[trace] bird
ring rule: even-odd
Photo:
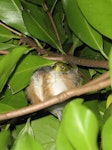
[[[27,86],[25,91],[27,98],[30,102],[32,104],[37,104],[41,102],[49,100],[50,98],[68,90],[81,86],[81,78],[78,72],[78,68],[73,68],[71,65],[64,62],[56,62],[54,65],[50,66],[46,66],[38,68],[33,74],[30,81],[29,85]],[[62,113],[65,103],[61,103],[63,104],[57,104],[54,106],[49,107],[48,110],[60,120],[61,120],[62,116]]]

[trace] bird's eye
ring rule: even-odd
[[[62,65],[61,68],[61,70],[65,70],[65,66]]]

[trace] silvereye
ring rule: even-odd
[[[81,79],[79,74],[78,73],[78,69],[75,69],[73,68],[69,65],[65,63],[61,62],[58,62],[53,65],[55,66],[48,66],[42,67],[36,70],[32,76],[31,79],[29,86],[26,89],[26,94],[31,103],[32,104],[36,104],[40,102],[48,100],[54,96],[55,96],[67,90],[69,90],[80,86],[81,84]],[[62,112],[63,108],[63,105],[65,105],[65,103],[61,103],[63,104],[58,104],[49,108],[49,111],[60,119],[61,119]]]

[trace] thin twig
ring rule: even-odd
[[[79,72],[80,76],[87,80],[88,82],[91,81],[91,77],[88,77],[88,75],[80,70],[79,68],[78,70],[78,74]]]
[[[107,71],[107,72],[92,80],[88,82],[85,86],[91,86],[100,82],[105,81],[108,79],[109,79],[110,73],[109,75],[109,71]]]
[[[21,37],[22,35],[23,34],[14,29],[10,27],[4,23],[0,21],[0,25],[12,32],[17,35]]]

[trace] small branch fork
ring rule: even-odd
[[[95,79],[84,85],[78,88],[75,88],[71,90],[66,91],[46,101],[40,103],[36,105],[32,105],[16,110],[6,113],[0,115],[0,121],[10,119],[17,117],[18,117],[28,114],[35,112],[48,107],[62,102],[66,101],[70,98],[77,96],[79,96],[83,94],[87,94],[86,93],[95,91],[100,90],[107,87],[108,86],[110,86],[109,71],[108,72]]]
[[[29,46],[34,47],[34,48],[38,53],[42,55],[47,54],[47,56],[45,58],[47,59],[59,61],[64,61],[69,63],[73,65],[78,65],[82,66],[91,67],[103,68],[107,69],[109,68],[108,65],[108,61],[102,60],[94,60],[82,58],[77,57],[70,55],[64,55],[56,53],[49,51],[46,49],[41,49],[34,40],[26,36],[25,36],[21,33],[13,29],[2,22],[0,20],[0,25],[7,29],[15,34],[20,37],[20,43],[23,44],[27,44]],[[2,50],[0,54],[6,54],[9,52],[5,51],[3,52]]]
[[[108,61],[102,60],[94,60],[82,58],[77,57],[70,55],[65,55],[56,53],[49,51],[45,50],[47,49],[42,49],[39,47],[38,46],[32,39],[28,37],[22,37],[24,36],[20,37],[20,39],[21,43],[26,44],[32,47],[34,47],[34,48],[39,54],[43,55],[47,54],[47,56],[44,56],[44,58],[52,60],[60,61],[64,61],[69,63],[73,65],[76,65],[90,67],[103,68],[107,69],[109,68],[108,65]]]

